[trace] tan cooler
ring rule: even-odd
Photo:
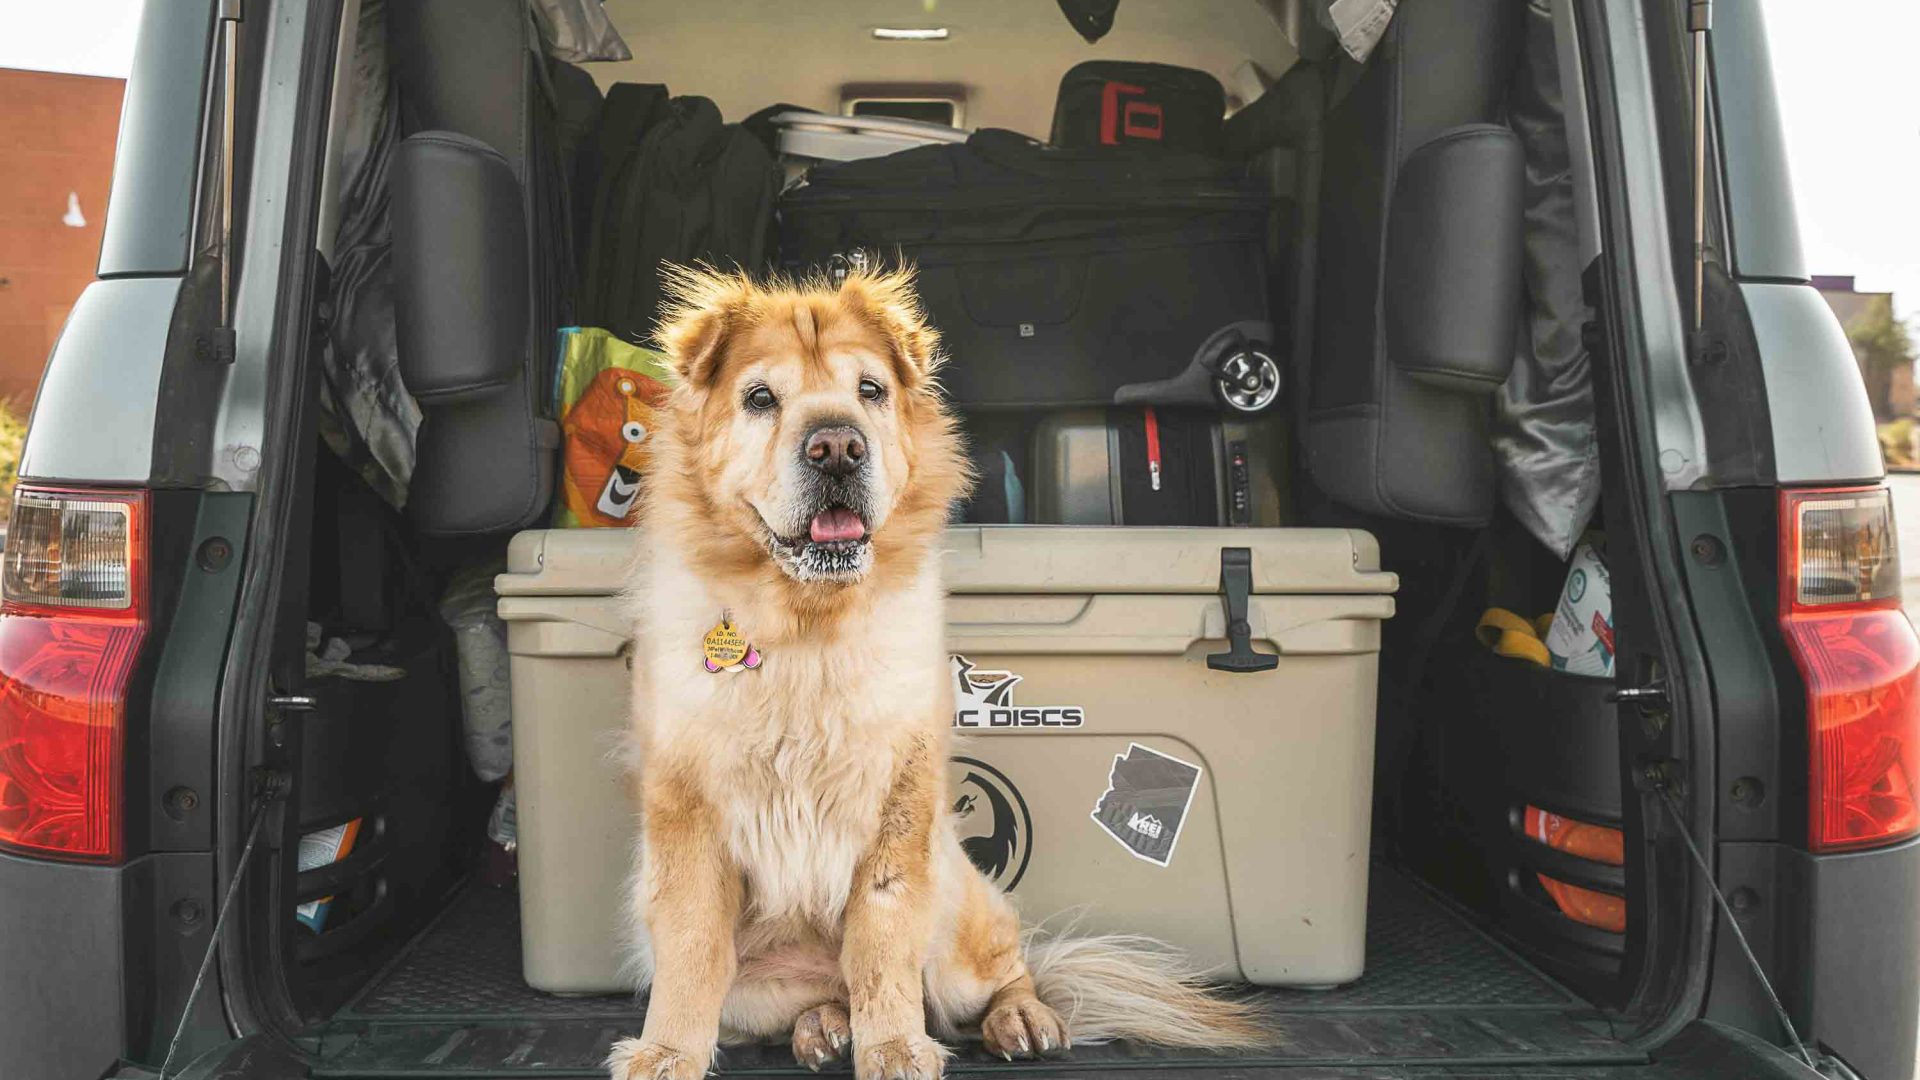
[[[1396,576],[1378,569],[1378,546],[1368,534],[1349,530],[992,526],[951,528],[948,535],[949,639],[957,700],[950,804],[969,856],[1013,897],[1027,921],[1157,936],[1222,976],[1270,985],[1329,986],[1353,980],[1362,972],[1379,623],[1392,614]],[[512,659],[524,972],[531,986],[555,992],[617,991],[620,884],[629,862],[631,807],[614,751],[627,720],[627,642],[615,599],[630,541],[616,530],[535,531],[516,536],[497,586]]]

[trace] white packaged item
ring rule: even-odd
[[[297,871],[302,873],[330,865],[346,858],[352,851],[362,824],[362,819],[357,818],[345,823],[304,835],[299,839],[296,860]],[[331,895],[297,905],[296,917],[300,923],[317,934],[324,930],[334,897]]]
[[[1572,674],[1611,678],[1614,665],[1614,639],[1609,571],[1600,551],[1590,538],[1577,545],[1545,642],[1554,668]]]
[[[502,787],[488,821],[487,832],[489,839],[510,851],[516,849],[518,840],[515,786],[513,779],[509,777]]]

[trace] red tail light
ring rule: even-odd
[[[15,495],[3,565],[4,600],[0,600],[0,846],[29,854],[96,861],[114,861],[122,855],[122,798],[126,692],[146,626],[147,501],[144,494],[46,490],[21,487]]]
[[[1809,774],[1809,847],[1816,851],[1850,850],[1892,843],[1920,833],[1920,653],[1920,639],[1900,606],[1900,567],[1889,492],[1883,487],[1856,489],[1786,491],[1781,502],[1781,617],[1785,636],[1807,686]]]

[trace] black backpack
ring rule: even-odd
[[[739,125],[726,125],[713,101],[696,95],[666,99],[665,87],[621,84],[609,92],[597,146],[600,170],[583,277],[581,319],[637,343],[647,342],[654,330],[661,302],[660,264],[701,262],[755,269],[765,262],[773,203],[779,184],[778,167],[762,143]]]
[[[1213,155],[1221,154],[1226,92],[1218,80],[1204,71],[1156,63],[1095,60],[1077,64],[1063,76],[1059,88],[1050,143],[1065,148],[1128,146]]]

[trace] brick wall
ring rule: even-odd
[[[46,359],[79,292],[93,279],[99,255],[125,80],[0,68],[0,189],[0,398],[11,398],[24,411],[35,392]],[[65,225],[69,193],[76,195],[85,226]]]

